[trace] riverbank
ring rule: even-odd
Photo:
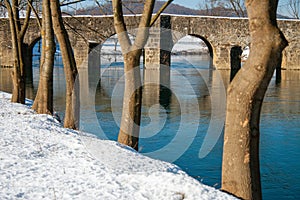
[[[134,199],[138,200],[147,199],[164,199],[169,200],[174,199],[234,199],[234,198],[218,190],[200,183],[189,176],[175,165],[146,157],[134,151],[115,142],[100,140],[88,134],[63,128],[59,122],[51,116],[35,114],[28,106],[10,103],[10,94],[0,92],[0,190],[0,199],[14,199],[18,198],[25,199],[106,199]],[[94,157],[86,145],[86,141],[93,143],[100,156]]]

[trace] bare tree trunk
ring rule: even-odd
[[[119,135],[118,136],[118,142],[128,145],[137,150],[138,150],[138,142],[140,127],[141,110],[142,102],[142,90],[141,85],[140,66],[139,68],[140,60],[139,62],[142,51],[143,50],[139,49],[131,52],[124,54],[124,62],[125,82],[125,86],[124,93],[122,114],[122,118]]]
[[[125,85],[122,114],[121,124],[118,139],[119,142],[138,150],[138,142],[140,126],[141,110],[142,91],[141,86],[141,79],[139,65],[139,61],[142,51],[146,42],[148,38],[148,28],[150,24],[155,0],[149,0],[145,1],[144,5],[144,9],[139,26],[139,29],[136,36],[134,44],[132,44],[126,31],[126,27],[123,16],[122,7],[122,0],[113,0],[114,24],[122,50],[124,58]]]
[[[25,67],[31,67],[29,66],[24,66],[24,55],[26,50],[25,46],[23,42],[25,33],[28,27],[31,10],[31,6],[27,5],[26,14],[22,27],[20,23],[19,10],[19,0],[13,0],[11,1],[5,0],[5,5],[7,9],[9,18],[11,34],[12,38],[12,42],[14,61],[14,68],[12,76],[13,84],[12,98],[11,99],[12,102],[25,103]],[[27,1],[31,4],[32,0]]]
[[[264,96],[275,69],[279,62],[282,50],[287,46],[287,41],[277,26],[276,15],[278,0],[247,0],[246,5],[248,13],[250,33],[252,41],[250,55],[242,69],[238,72],[228,88],[227,101],[227,108],[223,152],[222,175],[222,190],[226,191],[234,195],[243,199],[253,199],[258,200],[262,198],[261,193],[260,173],[259,164],[259,141],[260,133],[259,128],[260,114]]]
[[[20,62],[19,58],[18,43],[18,36],[17,31],[15,27],[15,19],[12,7],[9,2],[10,1],[5,1],[8,12],[9,20],[10,24],[10,28],[12,37],[12,47],[14,58],[14,65],[12,77],[13,83],[12,99],[10,100],[13,102],[19,102],[20,98],[20,92],[19,92],[21,81]]]
[[[32,108],[38,112],[38,113],[42,113],[53,114],[53,75],[54,57],[55,49],[54,34],[52,26],[51,12],[50,7],[50,0],[43,0],[43,12],[42,29],[41,33],[42,37],[42,53],[40,65],[40,76],[38,89],[36,97]]]
[[[66,108],[64,122],[64,127],[74,129],[80,128],[79,127],[79,87],[78,81],[75,86],[75,84],[78,73],[74,56],[72,49],[67,32],[64,26],[60,9],[59,0],[50,0],[52,14],[53,26],[56,37],[60,45],[64,67],[64,69],[66,80]]]

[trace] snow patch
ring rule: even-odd
[[[63,128],[59,122],[51,116],[35,114],[29,107],[32,102],[27,101],[28,105],[10,103],[10,95],[0,91],[0,199],[99,199],[117,200],[122,199],[134,199],[138,200],[149,199],[164,199],[168,200],[191,199],[235,199],[235,198],[211,187],[202,184],[189,176],[175,165],[146,157],[116,142],[100,140],[89,134]]]

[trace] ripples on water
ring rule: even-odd
[[[192,137],[192,143],[184,153],[175,163],[192,176],[204,183],[220,189],[222,149],[222,135],[210,153],[203,159],[198,159],[198,154],[207,130],[211,115],[211,101],[208,87],[214,87],[215,71],[207,69],[208,61],[195,56],[189,58],[185,60],[173,58],[171,69],[171,73],[169,85],[172,91],[156,85],[149,85],[143,89],[144,94],[142,114],[142,127],[140,145],[140,152],[145,153],[161,149],[175,138],[174,143],[180,146]],[[282,80],[280,84],[276,84],[273,78],[267,91],[263,106],[261,118],[261,143],[260,147],[261,167],[261,174],[264,199],[300,199],[300,159],[300,71],[282,71]],[[91,105],[87,104],[83,107],[81,116],[85,119],[81,120],[81,128],[99,136],[99,130],[96,126],[100,126],[108,139],[116,140],[118,132],[118,122],[115,122],[114,114],[117,120],[121,117],[122,93],[112,93],[117,80],[123,75],[123,69],[119,62],[116,66],[104,66],[101,70],[101,81],[97,83],[91,83],[96,90],[95,100]],[[62,116],[64,109],[65,82],[63,68],[57,66],[54,71],[54,107]],[[0,90],[11,92],[12,87],[9,77],[9,69],[0,69]],[[38,84],[38,68],[33,68],[34,82],[28,86],[27,98],[34,98]],[[180,125],[180,121],[186,116],[185,140],[176,141],[176,134]],[[227,86],[229,78],[229,71],[220,71]],[[192,93],[182,82],[183,76],[192,87]],[[97,123],[90,110],[91,106],[96,110]],[[113,108],[111,104],[111,98],[113,94],[116,100]],[[178,149],[174,149],[165,153],[169,155],[174,154]],[[198,105],[191,104],[191,98],[196,98]],[[197,109],[200,110],[200,119],[196,114]],[[161,159],[168,160],[168,156],[163,157],[157,156]],[[193,134],[196,126],[197,130],[195,138]],[[155,107],[154,104],[161,105]]]

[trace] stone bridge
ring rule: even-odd
[[[157,21],[154,26],[150,31],[150,36],[147,44],[145,48],[145,66],[155,64],[170,64],[170,52],[178,40],[186,35],[190,35],[201,38],[205,42],[208,47],[212,61],[213,66],[217,69],[230,69],[230,52],[232,48],[237,46],[244,47],[250,44],[248,24],[248,20],[239,18],[192,16],[166,15],[162,15]],[[99,44],[102,44],[108,38],[115,34],[112,16],[77,16],[73,17],[64,17],[64,21],[67,28],[78,66],[87,66],[84,61],[88,60],[88,53]],[[300,69],[300,20],[278,20],[279,26],[289,42],[289,46],[284,50],[283,54],[282,69]],[[13,61],[11,46],[11,39],[9,27],[9,23],[7,18],[0,18],[0,65],[5,66],[11,66]],[[28,48],[28,58],[27,62],[31,62],[32,53],[32,49],[35,44],[40,38],[40,32],[35,19],[31,19],[29,27],[25,37],[25,42]],[[140,16],[126,16],[127,29],[134,35],[134,29],[137,28]]]

